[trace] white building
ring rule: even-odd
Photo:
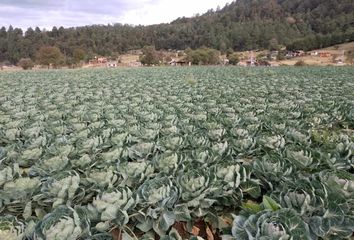
[[[111,61],[107,62],[106,66],[109,68],[116,68],[118,65],[119,64],[115,61]]]

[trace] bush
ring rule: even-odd
[[[227,49],[226,53],[227,57],[231,57],[229,56],[232,55],[234,52],[232,48],[228,48],[230,49]]]
[[[143,65],[147,65],[149,66],[154,65],[158,65],[160,61],[157,51],[156,52],[155,47],[151,46],[145,46],[142,51],[143,51],[143,55],[140,57],[140,61]]]
[[[33,62],[30,58],[24,58],[20,59],[20,60],[18,64],[21,68],[25,70],[29,70],[33,68],[34,67],[34,63]]]
[[[307,66],[307,64],[302,60],[297,61],[294,65],[295,66]]]
[[[239,63],[240,59],[239,55],[236,53],[232,53],[229,57],[229,64],[233,65],[237,65]]]
[[[190,62],[195,65],[214,65],[219,64],[220,60],[219,59],[219,55],[220,55],[219,51],[215,50],[216,49],[207,48],[203,47],[195,50],[187,49],[186,51],[187,57],[187,61]]]
[[[353,65],[354,61],[354,49],[352,50],[347,51],[346,55],[347,61],[349,64]]]
[[[52,66],[55,68],[56,68],[64,63],[64,57],[60,51],[60,49],[56,47],[46,46],[48,47],[41,47],[37,53],[37,55],[36,57],[39,64],[49,67]]]

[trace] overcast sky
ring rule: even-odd
[[[227,3],[233,2],[230,0],[101,0],[97,1],[91,0],[0,0],[0,25],[8,27],[10,25],[25,29],[38,26],[49,30],[54,26],[62,26],[66,27],[90,25],[94,24],[125,23],[137,25],[139,24],[146,25],[169,22],[183,16],[189,17],[199,13],[203,13],[212,8],[215,9],[219,6],[222,7]]]

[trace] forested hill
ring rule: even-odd
[[[158,49],[176,49],[197,48],[203,46],[214,48],[224,51],[228,49],[241,50],[273,48],[283,45],[291,49],[299,49],[308,50],[354,40],[354,0],[238,0],[215,11],[211,10],[202,15],[191,18],[180,18],[169,24],[162,24],[147,26],[135,26],[118,24],[112,25],[97,25],[65,29],[61,27],[55,27],[50,31],[42,31],[38,28],[34,29],[30,28],[24,33],[21,29],[10,27],[0,29],[0,62],[6,60],[15,63],[21,58],[26,57],[35,58],[36,51],[42,46],[53,45],[58,46],[65,56],[71,57],[75,49],[83,49],[88,54],[95,54],[107,56],[114,55],[133,49],[139,49],[146,45],[153,45]]]

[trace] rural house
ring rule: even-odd
[[[190,67],[191,63],[186,60],[182,59],[172,59],[169,63],[169,65],[174,66],[187,66],[189,65]]]
[[[331,57],[332,56],[330,52],[321,52],[319,53],[320,57],[326,58],[327,57]]]
[[[108,68],[116,68],[118,65],[117,61],[108,61],[106,65]]]

